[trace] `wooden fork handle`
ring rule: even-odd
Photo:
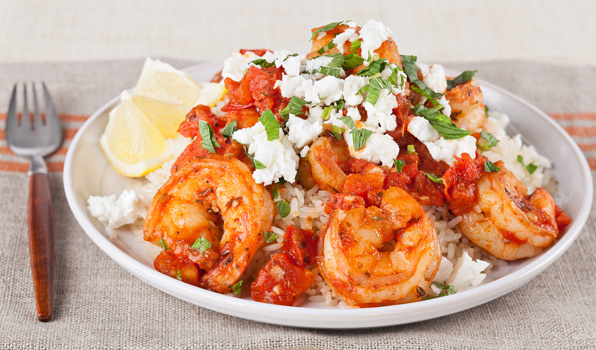
[[[36,304],[38,320],[44,322],[51,320],[52,310],[53,284],[54,247],[53,226],[53,214],[48,175],[43,173],[33,173],[30,177],[28,208],[29,241],[30,257]]]

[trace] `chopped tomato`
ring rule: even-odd
[[[171,277],[193,285],[198,286],[201,275],[201,270],[199,270],[195,264],[188,259],[183,257],[179,257],[168,251],[163,251],[154,259],[154,266],[156,270]]]
[[[474,160],[465,152],[461,157],[457,157],[453,165],[443,176],[443,180],[445,184],[444,193],[449,204],[450,210],[456,215],[461,215],[471,210],[476,200],[477,184],[480,177],[484,172],[484,162],[486,158],[482,156],[477,156]]]
[[[279,88],[275,87],[276,80],[281,80],[283,72],[283,68],[272,67],[262,68],[255,66],[251,66],[243,77],[238,83],[227,77],[224,82],[229,95],[229,103],[221,109],[224,111],[229,111],[257,107],[258,112],[261,113],[268,109],[278,116],[280,122],[284,119],[279,116],[279,111],[285,107],[290,100],[283,97]]]
[[[306,291],[314,282],[314,274],[310,271],[293,263],[292,258],[287,254],[279,253],[273,255],[263,268],[260,270],[256,279],[251,285],[251,297],[256,301],[280,305],[285,305],[289,306],[293,305],[300,295]]]
[[[216,115],[212,113],[210,107],[203,105],[197,105],[187,114],[186,119],[179,125],[178,132],[182,135],[186,137],[194,137],[200,135],[199,127],[199,123],[201,120],[209,123],[214,130],[215,134],[220,130],[218,129],[225,127],[225,124],[221,122]]]
[[[385,180],[385,174],[381,172],[377,173],[349,174],[346,179],[343,190],[344,193],[352,193],[361,196],[366,202],[367,206],[374,205],[379,206],[381,201],[379,194],[383,189],[383,185]]]
[[[294,263],[298,266],[302,266],[303,267],[308,264],[314,264],[317,253],[318,237],[310,230],[306,230],[294,227],[293,225],[290,225],[285,232],[284,237],[283,244],[281,249],[282,253],[288,254],[292,258]]]
[[[571,223],[572,219],[569,215],[564,212],[559,206],[555,206],[555,218],[559,231],[563,229],[568,225]]]
[[[271,50],[265,49],[241,49],[240,48],[239,53],[243,55],[248,52],[251,52],[261,57],[266,53],[268,52],[272,52]]]

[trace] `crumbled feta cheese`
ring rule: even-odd
[[[450,116],[451,112],[451,108],[445,96],[443,95],[436,101],[443,106],[443,110],[441,112],[443,115]]]
[[[240,81],[244,75],[244,71],[248,68],[249,63],[254,60],[259,58],[259,56],[252,52],[248,51],[244,54],[240,54],[239,52],[235,52],[231,57],[227,58],[224,62],[224,66],[222,70],[222,76],[224,79],[228,77],[235,81]]]
[[[312,90],[313,83],[311,79],[306,79],[303,75],[295,76],[283,75],[281,80],[276,81],[275,87],[279,87],[282,95],[287,98],[290,98],[294,96],[304,98],[307,90]]]
[[[259,161],[264,164],[265,169],[256,169],[253,173],[253,177],[256,182],[266,185],[279,181],[282,177],[292,184],[295,180],[299,158],[295,152],[291,141],[283,133],[280,128],[279,133],[280,139],[268,141],[266,130],[262,123],[258,122],[253,127],[238,130],[232,134],[232,138],[242,144],[248,145],[248,153],[254,156],[254,159]]]
[[[436,161],[443,161],[452,166],[454,160],[454,156],[460,156],[464,153],[468,153],[473,158],[475,158],[476,144],[476,140],[473,136],[469,135],[459,139],[451,140],[446,140],[440,136],[432,126],[425,118],[419,117],[413,117],[408,126],[408,131],[419,140],[425,144],[431,155]]]
[[[143,205],[140,197],[135,191],[128,189],[122,192],[118,197],[115,194],[107,196],[90,196],[88,199],[88,204],[87,208],[91,214],[99,220],[102,224],[114,229],[134,222],[140,218],[144,218],[146,214],[146,209]]]
[[[360,30],[361,46],[362,57],[367,58],[369,53],[372,55],[373,52],[380,47],[382,43],[390,37],[392,33],[391,29],[387,27],[381,23],[373,20],[369,20]]]
[[[443,161],[452,166],[454,161],[454,156],[460,156],[464,153],[468,153],[473,158],[475,158],[476,144],[476,140],[473,136],[469,135],[462,138],[453,140],[446,140],[441,138],[433,142],[424,142],[432,157],[438,161]]]
[[[319,56],[319,57],[312,59],[307,60],[306,63],[306,69],[305,67],[306,72],[313,72],[319,70],[322,66],[327,66],[332,62],[333,58],[328,56]]]
[[[361,104],[363,100],[363,97],[359,90],[368,84],[368,78],[355,75],[350,75],[344,80],[343,89],[343,95],[346,106],[355,106]]]
[[[474,262],[467,252],[464,252],[462,256],[458,260],[453,268],[454,273],[447,279],[447,283],[454,286],[455,292],[463,291],[469,287],[478,285],[486,278],[486,274],[481,273],[489,266],[488,262],[478,259]]]
[[[417,138],[420,142],[430,142],[438,140],[440,137],[440,135],[425,118],[421,117],[413,117],[410,121],[407,128],[410,134]]]
[[[369,102],[364,102],[363,105],[367,112],[367,118],[365,125],[381,132],[392,131],[397,127],[396,117],[393,113],[393,109],[397,108],[398,104],[395,96],[386,89],[382,89],[379,95],[379,98],[374,106]]]
[[[268,51],[261,57],[267,61],[275,64],[277,68],[282,67],[285,69],[285,74],[292,76],[296,76],[300,74],[301,63],[305,56],[303,55],[298,55],[285,50],[281,50],[272,52]]]
[[[393,160],[399,155],[399,145],[395,142],[391,136],[377,132],[373,132],[366,141],[365,146],[357,151],[354,150],[352,131],[348,129],[344,134],[344,138],[349,146],[350,153],[353,157],[370,161],[376,163],[380,163],[385,166],[393,166]]]
[[[428,69],[426,73],[423,70],[423,81],[429,88],[438,93],[445,93],[447,85],[446,81],[445,72],[443,66],[438,64],[432,64]]]
[[[358,35],[353,28],[348,28],[343,32],[337,35],[333,40],[333,42],[340,53],[345,54],[343,47],[346,42],[348,41],[353,42],[357,40],[358,40],[359,36]]]
[[[306,95],[307,101],[311,101],[314,103],[318,103],[317,99],[318,99],[328,105],[329,105],[336,101],[340,100],[343,96],[342,92],[343,90],[343,80],[332,76],[327,76],[322,79],[317,81],[313,85],[312,96],[310,96],[310,100]],[[316,100],[314,95],[315,93],[317,98]]]
[[[300,149],[309,144],[322,133],[322,120],[320,118],[315,118],[303,119],[292,114],[290,114],[286,124],[289,131],[288,136],[289,140],[294,144],[295,148]]]
[[[306,146],[301,150],[300,155],[301,158],[305,158],[306,157],[308,153],[310,148],[309,146]]]

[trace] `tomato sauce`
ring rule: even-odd
[[[471,210],[476,201],[478,180],[484,172],[484,163],[487,159],[479,154],[474,160],[465,152],[461,157],[457,157],[452,167],[443,176],[443,180],[445,184],[444,193],[449,203],[450,210],[456,215],[461,215]]]

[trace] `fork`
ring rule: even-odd
[[[57,150],[63,142],[62,128],[54,105],[46,85],[42,81],[42,89],[45,102],[45,116],[40,114],[35,83],[30,84],[33,95],[33,115],[29,111],[27,92],[27,84],[23,83],[23,108],[20,118],[17,112],[17,84],[14,85],[10,99],[6,122],[6,140],[11,151],[18,155],[29,159],[30,165],[28,173],[30,177],[29,188],[28,209],[29,249],[38,320],[44,322],[50,321],[52,315],[54,246],[53,229],[53,213],[47,169],[43,158]]]

